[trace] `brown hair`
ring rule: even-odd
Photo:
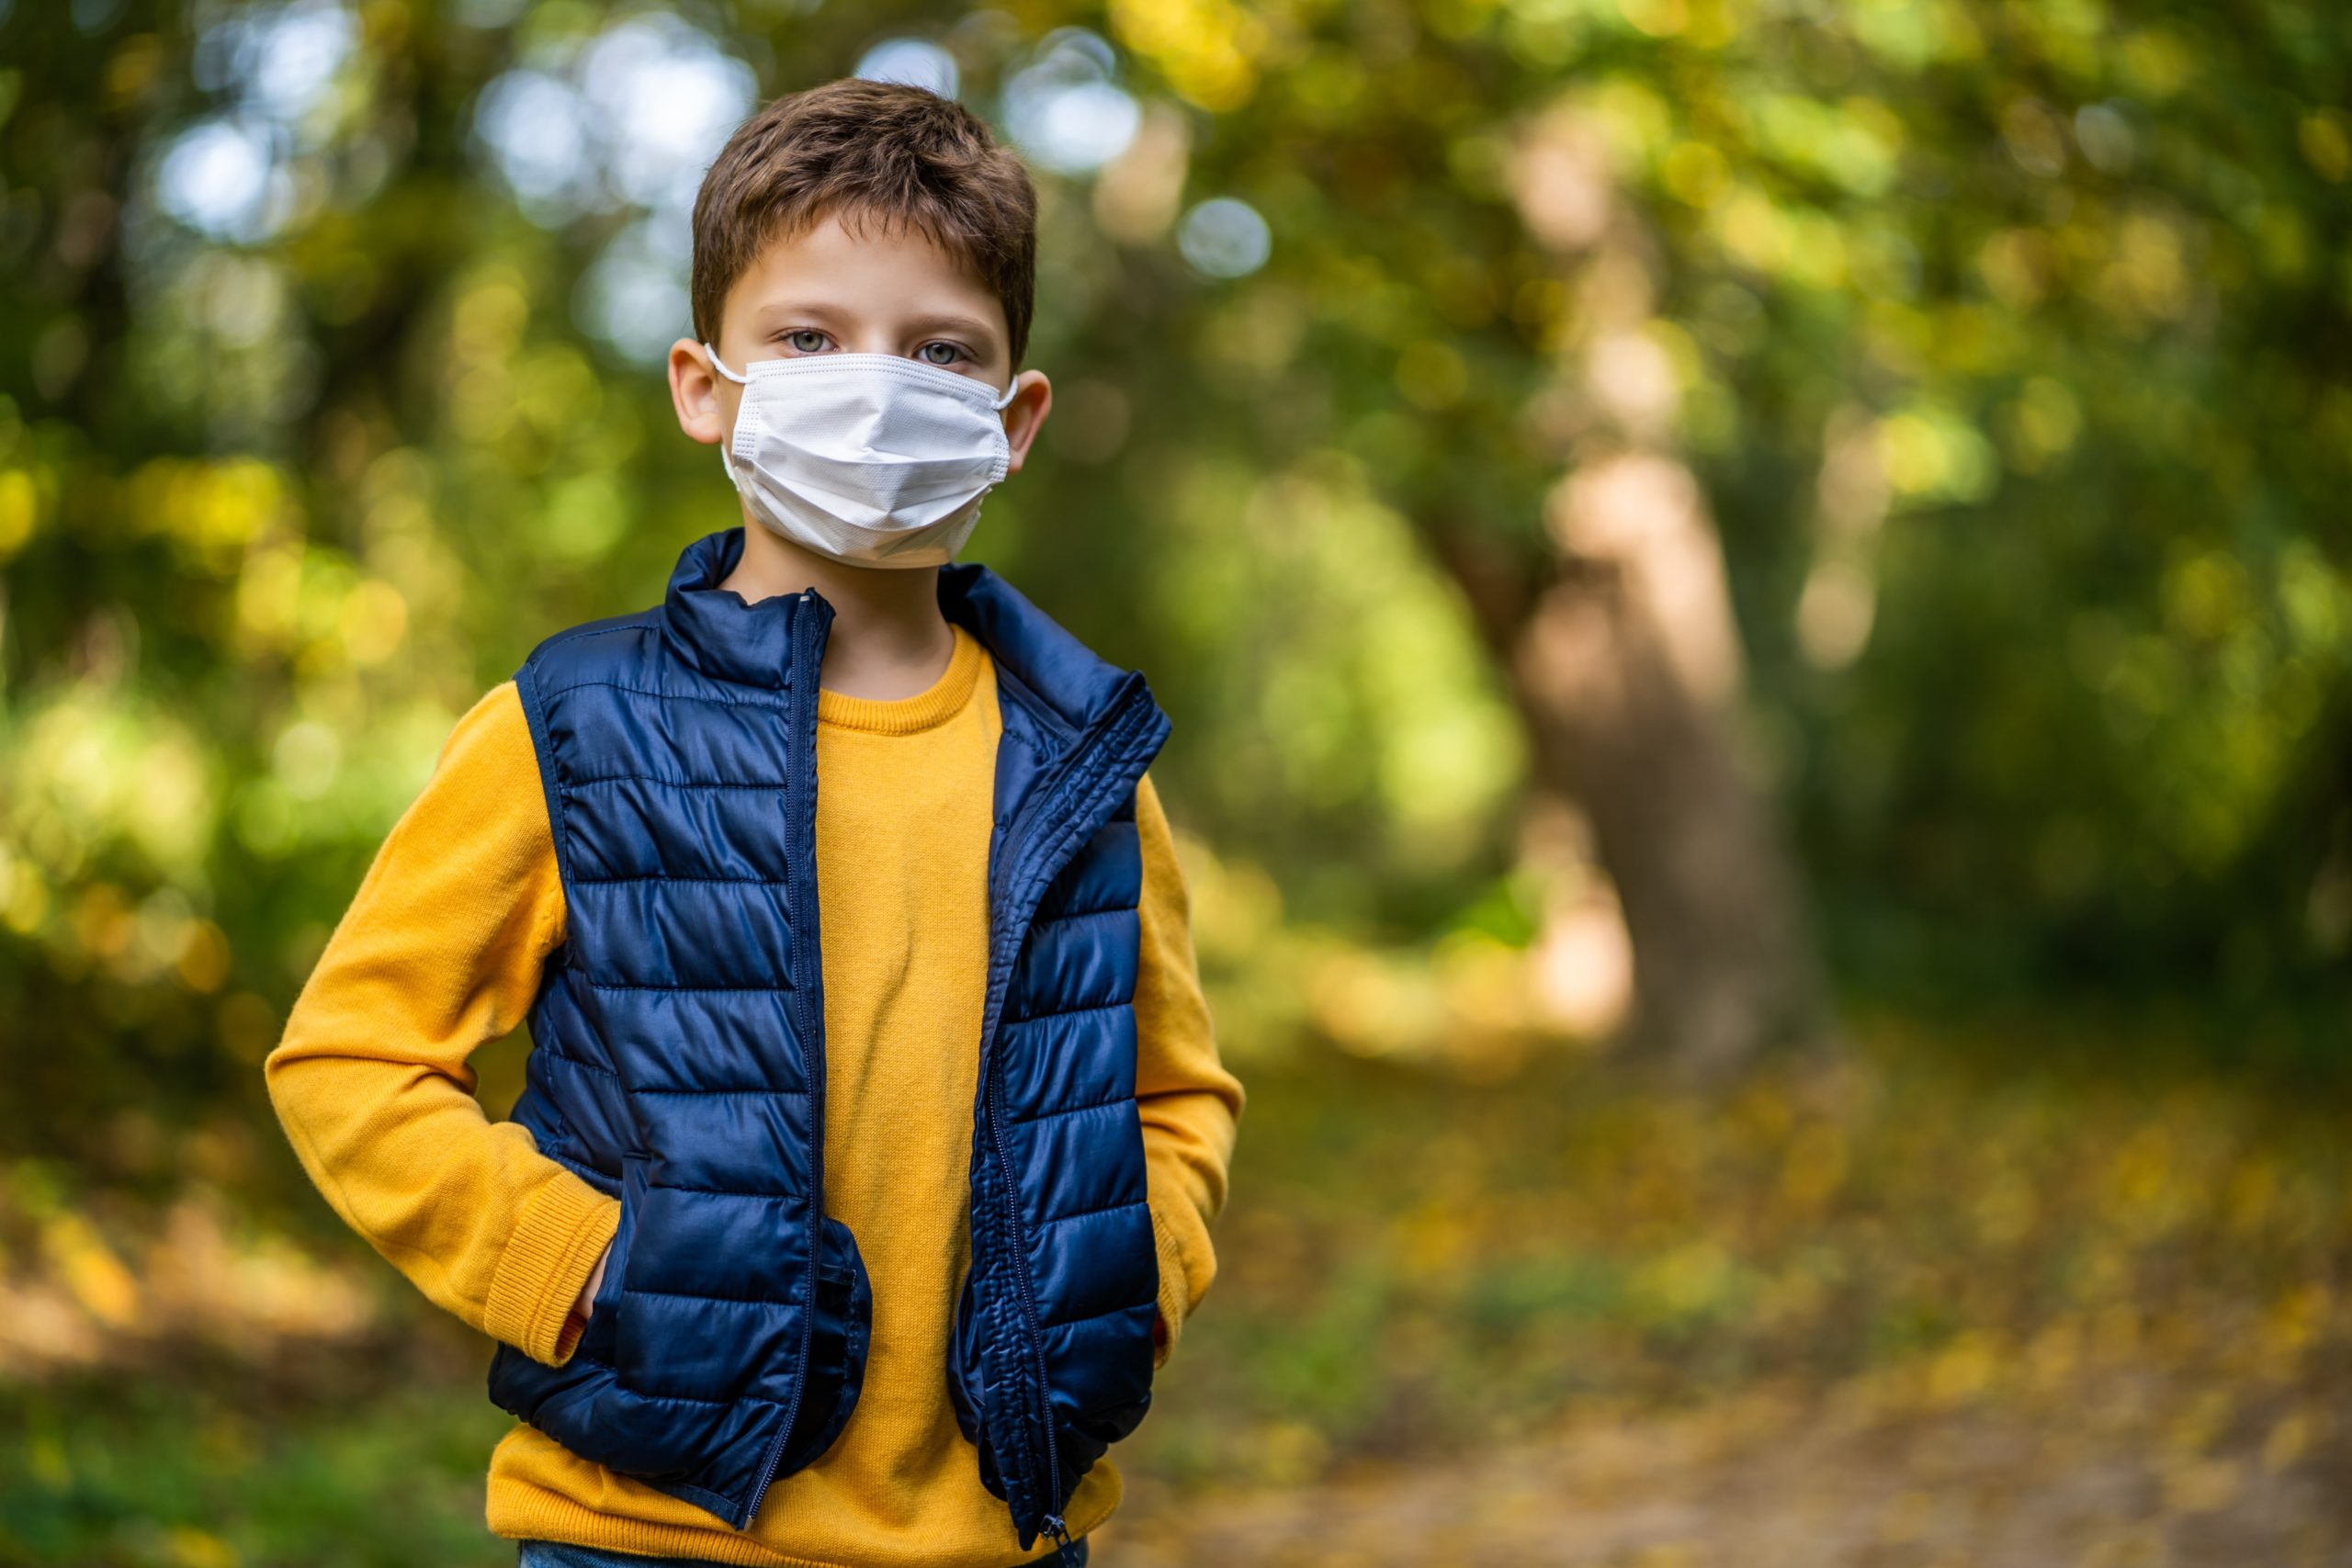
[[[799,231],[836,211],[854,232],[874,217],[888,233],[910,227],[956,257],[1001,300],[1008,326],[1012,365],[1020,367],[1035,311],[1035,196],[1027,172],[1016,155],[999,146],[985,122],[959,103],[910,85],[846,78],[779,97],[739,126],[705,175],[694,209],[691,302],[696,335],[716,344],[726,293],[772,239]]]

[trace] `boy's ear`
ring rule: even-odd
[[[1025,456],[1050,409],[1052,399],[1050,382],[1043,371],[1033,370],[1017,373],[1015,380],[1020,389],[1019,395],[1001,412],[1011,449],[1008,476],[1020,470]]]
[[[705,445],[717,445],[729,434],[729,418],[720,395],[721,379],[712,368],[703,346],[691,338],[681,338],[673,344],[668,357],[668,376],[675,412],[682,430],[693,439]]]

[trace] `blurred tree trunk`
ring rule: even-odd
[[[1618,887],[1635,955],[1636,1027],[1643,1038],[1703,1075],[1728,1073],[1779,1039],[1809,1035],[1820,1026],[1816,961],[1796,878],[1769,806],[1737,764],[1724,704],[1691,682],[1674,657],[1678,634],[1730,632],[1729,617],[1709,616],[1695,628],[1662,615],[1652,555],[1687,542],[1629,540],[1624,550],[1567,557],[1568,570],[1544,592],[1512,649],[1511,682],[1530,728],[1538,780],[1581,804],[1593,823],[1598,856]],[[1688,546],[1713,547],[1714,536],[1694,522]],[[1688,480],[1679,467],[1657,476]]]
[[[1655,297],[1655,258],[1632,210],[1616,200],[1603,141],[1570,110],[1554,110],[1527,128],[1516,161],[1517,200],[1532,233],[1558,262],[1573,299],[1554,386],[1538,398],[1538,430],[1558,442],[1569,468],[1547,501],[1548,557],[1511,559],[1472,528],[1424,518],[1423,532],[1466,593],[1527,723],[1537,787],[1575,801],[1591,822],[1596,858],[1615,883],[1634,953],[1635,1040],[1699,1077],[1723,1077],[1777,1043],[1825,1038],[1824,985],[1798,876],[1768,801],[1742,766],[1735,740],[1743,663],[1720,544],[1697,479],[1676,451],[1677,373],[1648,326]]]

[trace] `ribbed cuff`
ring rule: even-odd
[[[604,1250],[616,1234],[621,1204],[560,1167],[525,1205],[493,1276],[483,1331],[542,1362],[558,1366],[568,1360],[579,1338],[578,1329],[568,1323],[571,1309]]]
[[[1154,1347],[1154,1371],[1165,1365],[1175,1348],[1189,1305],[1186,1279],[1180,1247],[1174,1234],[1165,1224],[1156,1205],[1149,1209],[1159,1267],[1159,1311],[1166,1330],[1166,1341]]]

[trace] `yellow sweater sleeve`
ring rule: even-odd
[[[551,1365],[570,1359],[582,1325],[570,1310],[616,1228],[620,1204],[543,1153],[524,1124],[489,1120],[477,1099],[469,1053],[520,1025],[537,989],[544,958],[563,938],[564,900],[534,750],[516,688],[511,680],[489,691],[456,725],[424,788],[390,831],[311,973],[263,1068],[273,1104],[300,1162],[333,1208],[435,1303],[491,1337]]]
[[[1217,1270],[1209,1227],[1225,1204],[1229,1165],[1246,1098],[1241,1083],[1222,1064],[1197,970],[1189,919],[1189,901],[1169,822],[1148,773],[1136,785],[1136,816],[1143,872],[1139,916],[1141,941],[1135,1007],[1137,1039],[1136,1091],[1147,1157],[1149,1204],[1159,1263],[1159,1314],[1166,1337],[1154,1350],[1155,1370],[1171,1356],[1184,1320],[1207,1292]]]

